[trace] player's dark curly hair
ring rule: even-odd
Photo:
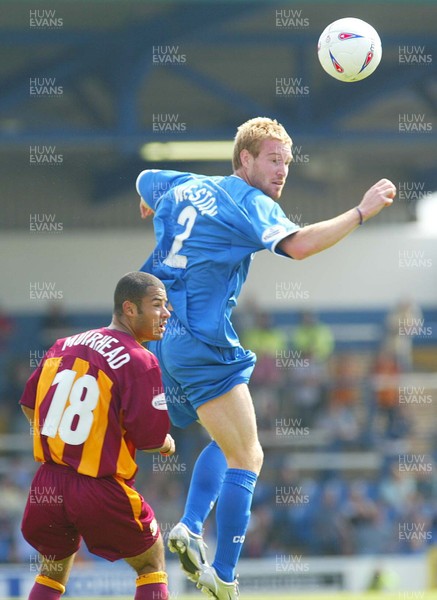
[[[114,294],[114,314],[120,317],[123,313],[123,303],[128,300],[134,303],[140,311],[142,297],[147,295],[149,286],[152,286],[164,289],[163,283],[156,277],[148,273],[137,271],[136,271],[125,274],[117,283]]]

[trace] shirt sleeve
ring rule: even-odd
[[[26,384],[22,395],[19,401],[19,404],[27,407],[33,409],[35,409],[37,391],[38,383],[41,372],[42,366],[40,365],[32,374],[28,380]]]
[[[183,183],[191,178],[202,177],[186,172],[181,172],[170,170],[165,170],[149,169],[141,172],[138,176],[136,182],[136,188],[138,193],[152,210],[155,210],[159,201],[164,194],[174,187]]]
[[[124,390],[121,400],[121,405],[123,412],[123,425],[129,439],[137,449],[142,450],[152,449],[161,447],[164,443],[166,435],[169,431],[170,425],[159,366],[154,366],[144,374],[134,380],[130,386]]]
[[[248,211],[250,224],[248,231],[252,241],[259,246],[281,256],[288,256],[277,247],[280,241],[299,230],[300,226],[292,222],[285,214],[279,204],[267,196],[261,193],[253,193],[249,198],[246,207]]]

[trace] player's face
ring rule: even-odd
[[[147,295],[142,298],[140,309],[137,309],[132,324],[132,328],[135,332],[135,336],[138,341],[145,341],[160,340],[164,336],[167,321],[170,316],[170,313],[167,307],[167,298],[166,291],[162,288],[154,286],[149,286]]]
[[[288,175],[289,166],[292,160],[291,146],[274,139],[266,139],[261,142],[260,149],[258,156],[254,157],[248,152],[244,166],[248,183],[264,192],[268,196],[275,200],[279,199],[280,197]]]

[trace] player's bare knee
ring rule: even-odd
[[[240,449],[241,451],[228,460],[229,467],[234,468],[248,470],[259,474],[263,463],[264,454],[261,446],[258,441],[257,443],[249,448],[245,447]]]
[[[137,575],[143,575],[160,571],[165,571],[165,562],[164,555],[160,556],[155,556],[152,560],[148,559],[143,559],[141,554],[141,556],[131,558],[126,560],[130,565],[136,571]]]
[[[258,475],[260,472],[262,467],[264,456],[263,450],[261,446],[258,441],[257,445],[256,443],[251,450],[250,457],[250,466],[247,468],[252,471]]]
[[[254,466],[253,471],[257,473],[258,474],[261,470],[263,463],[264,457],[264,453],[262,448],[260,444],[258,442],[257,444],[254,448],[253,455]]]
[[[126,558],[126,562],[136,571],[138,575],[142,575],[160,571],[165,571],[165,557],[162,537],[160,536],[153,545],[153,546],[143,553],[134,557]]]
[[[164,558],[162,561],[158,561],[151,563],[145,563],[143,566],[136,569],[137,573],[138,576],[157,572],[164,572],[165,570],[165,563]]]

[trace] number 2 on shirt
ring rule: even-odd
[[[184,242],[190,235],[196,219],[197,213],[196,209],[192,206],[186,206],[180,213],[177,219],[177,223],[185,227],[183,231],[175,236],[171,249],[167,257],[163,262],[165,264],[171,267],[183,269],[186,269],[187,263],[187,256],[179,254],[182,248]]]

